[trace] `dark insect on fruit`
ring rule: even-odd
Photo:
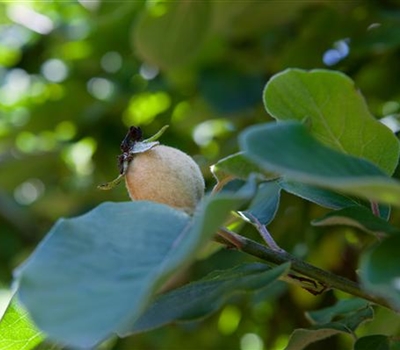
[[[133,155],[132,151],[134,146],[136,142],[140,142],[143,136],[142,131],[140,127],[131,126],[128,131],[128,132],[121,143],[120,148],[123,153],[117,157],[118,161],[118,167],[120,174],[124,174],[126,170],[128,163],[133,159]]]
[[[142,131],[140,127],[131,126],[128,131],[128,132],[125,137],[121,143],[120,148],[122,152],[124,152],[128,153],[132,148],[135,143],[142,140],[142,135],[143,137]]]

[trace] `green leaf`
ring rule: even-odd
[[[131,333],[137,333],[156,328],[175,321],[189,321],[205,317],[216,311],[229,301],[232,297],[270,287],[280,277],[289,271],[289,264],[284,264],[274,268],[271,268],[264,264],[256,263],[252,263],[235,267],[228,270],[214,271],[202,279],[162,295],[158,297],[138,320],[129,332],[121,335],[125,336]]]
[[[320,340],[339,334],[349,334],[355,337],[354,332],[362,322],[373,320],[373,312],[372,307],[368,306],[358,310],[337,321],[313,326],[307,329],[301,328],[294,331],[291,336],[288,344],[285,350],[300,350],[304,349],[309,345]]]
[[[370,208],[371,204],[353,197],[344,195],[330,190],[313,186],[298,182],[285,179],[281,179],[279,182],[280,186],[287,192],[295,195],[329,209],[339,209],[356,206],[361,206]],[[388,220],[390,216],[390,206],[384,205],[379,205],[379,209],[380,217],[386,220]]]
[[[7,308],[0,322],[0,349],[15,350],[26,350],[33,349],[44,340],[44,336],[34,325],[30,320],[28,313],[22,306],[18,304],[15,298],[13,298]]]
[[[287,192],[298,196],[304,199],[308,200],[321,206],[331,209],[340,209],[345,207],[357,205],[358,203],[357,201],[349,196],[347,196],[322,188],[316,187],[302,183],[285,179],[281,179],[279,183],[282,188]]]
[[[388,337],[384,335],[371,335],[369,336],[365,336],[357,340],[354,346],[354,350],[390,350],[389,341]]]
[[[260,184],[256,194],[249,206],[246,210],[239,212],[249,220],[252,221],[252,217],[255,217],[260,223],[264,225],[268,225],[274,218],[277,212],[279,206],[280,198],[280,194],[281,188],[276,181],[268,181]]]
[[[244,156],[243,152],[239,152],[226,157],[220,160],[215,164],[211,166],[211,170],[214,176],[219,182],[223,182],[227,178],[231,179],[234,178],[245,180],[249,177],[251,173],[262,173],[263,171],[259,166],[252,162],[246,157]]]
[[[287,179],[365,198],[367,200],[400,206],[400,184],[386,175],[378,168],[366,160],[337,152],[323,145],[310,135],[305,126],[297,122],[289,121],[288,122],[272,123],[250,127],[240,135],[240,146],[247,156],[268,171],[272,171],[284,175]]]
[[[163,68],[172,68],[177,67],[186,63],[198,53],[202,45],[208,34],[208,30],[210,26],[211,12],[210,3],[203,1],[200,2],[175,1],[171,2],[155,2],[149,5],[146,10],[135,24],[132,32],[134,49],[138,55],[147,62]]]
[[[359,273],[361,282],[366,290],[384,298],[396,309],[400,310],[400,257],[398,249],[400,245],[400,235],[394,235],[385,239],[378,245],[370,250],[362,256],[360,264],[360,269]]]
[[[322,324],[332,322],[335,318],[344,316],[352,313],[358,310],[365,308],[369,305],[369,302],[363,299],[357,298],[352,298],[350,299],[346,299],[340,300],[332,306],[321,309],[315,311],[307,312],[306,316],[312,323],[317,324]]]
[[[376,216],[368,209],[362,206],[353,206],[331,212],[322,217],[312,221],[312,225],[317,226],[340,225],[345,225],[355,227],[368,233],[377,234],[380,236],[383,233],[392,234],[396,234],[400,233],[400,229],[393,226],[385,220]]]
[[[226,194],[206,199],[192,218],[180,211],[161,204],[139,201],[123,203],[104,203],[85,215],[71,219],[59,220],[42,243],[24,265],[17,270],[16,274],[19,285],[18,296],[27,308],[34,322],[53,339],[73,346],[88,347],[95,345],[118,331],[122,332],[134,322],[150,301],[157,288],[181,266],[192,260],[198,250],[209,240],[231,211],[248,199],[249,191],[241,194]]]
[[[363,97],[354,85],[353,81],[343,73],[326,70],[318,70],[306,71],[298,69],[288,69],[271,78],[264,89],[264,101],[267,111],[278,120],[296,120],[301,121],[307,118],[311,125],[311,134],[316,137],[319,141],[335,150],[369,160],[390,175],[394,172],[397,165],[400,152],[399,143],[396,137],[391,131],[372,116]]]
[[[243,153],[244,152],[239,152],[226,157],[220,160],[215,164],[211,166],[211,171],[214,176],[218,182],[218,187],[221,187],[228,182],[234,179],[246,180],[250,175],[254,173],[259,175],[264,179],[276,177],[276,174],[265,174],[265,171],[256,164],[250,161]]]
[[[170,274],[172,266],[177,267],[171,261],[176,249],[172,244],[181,236],[186,238],[190,220],[188,215],[163,205],[145,202],[104,203],[88,213],[76,218],[59,220],[42,243],[28,260],[16,273],[19,283],[18,296],[26,307],[37,326],[54,339],[75,346],[90,347],[110,336],[122,322],[138,315],[164,276]]]

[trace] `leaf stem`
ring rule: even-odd
[[[157,140],[162,136],[165,131],[169,126],[170,125],[165,125],[155,134],[149,138],[142,141],[146,143],[157,141],[155,140]]]
[[[379,297],[370,294],[364,291],[359,284],[341,276],[332,273],[314,266],[304,261],[297,258],[286,252],[281,250],[277,251],[247,238],[239,235],[225,228],[220,228],[216,241],[226,244],[231,248],[234,247],[239,250],[263,260],[272,265],[279,265],[287,262],[291,262],[291,270],[317,281],[322,285],[326,286],[326,290],[332,289],[336,289],[364,299],[376,304],[399,312],[400,310],[396,310],[385,300]]]
[[[115,187],[123,180],[124,176],[124,174],[119,174],[117,178],[111,181],[97,186],[98,189],[103,190],[109,190]]]
[[[261,223],[254,215],[249,212],[246,212],[246,216],[250,218],[250,222],[255,226],[257,230],[260,234],[269,247],[275,251],[284,251],[276,242],[268,230],[265,225],[261,224]]]

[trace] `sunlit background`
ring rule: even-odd
[[[396,1],[342,2],[316,1],[297,1],[197,2],[193,11],[185,9],[185,2],[137,1],[116,2],[82,1],[16,1],[0,3],[0,288],[0,309],[8,299],[12,270],[28,255],[58,218],[78,215],[105,201],[127,201],[128,197],[123,185],[109,192],[97,191],[96,186],[115,177],[118,172],[116,161],[120,143],[130,125],[140,126],[148,137],[168,123],[170,127],[162,139],[163,143],[177,147],[192,155],[201,167],[210,190],[214,183],[209,167],[219,159],[238,150],[236,137],[246,126],[270,120],[262,105],[262,90],[270,76],[288,67],[333,69],[343,71],[353,79],[366,98],[372,113],[395,131],[399,131],[400,95],[400,10]],[[267,292],[231,301],[218,313],[202,322],[172,326],[116,342],[113,349],[141,349],[190,348],[193,343],[200,349],[278,350],[284,347],[292,329],[308,325],[302,312],[330,303],[329,296],[314,297],[297,288],[289,289],[282,284]],[[285,194],[272,231],[282,246],[317,265],[345,275],[357,265],[357,252],[364,244],[354,229],[312,229],[308,222],[322,210]],[[242,262],[244,258],[234,252],[219,252],[209,259],[196,262],[187,278],[195,279],[216,268],[223,268]],[[341,348],[347,339],[337,338],[324,342],[324,350]],[[382,328],[382,318],[378,316],[373,327]],[[392,321],[391,328],[399,327],[398,321]],[[180,16],[171,18],[174,11]]]

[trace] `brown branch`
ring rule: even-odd
[[[291,270],[316,281],[327,290],[332,289],[337,289],[357,297],[362,298],[376,304],[398,312],[400,311],[393,308],[386,300],[374,295],[372,295],[363,290],[359,284],[353,281],[314,266],[303,261],[282,250],[277,251],[267,247],[247,238],[230,231],[225,228],[221,228],[218,232],[216,241],[227,245],[231,248],[233,247],[245,253],[256,257],[274,266],[289,262],[291,263]]]

